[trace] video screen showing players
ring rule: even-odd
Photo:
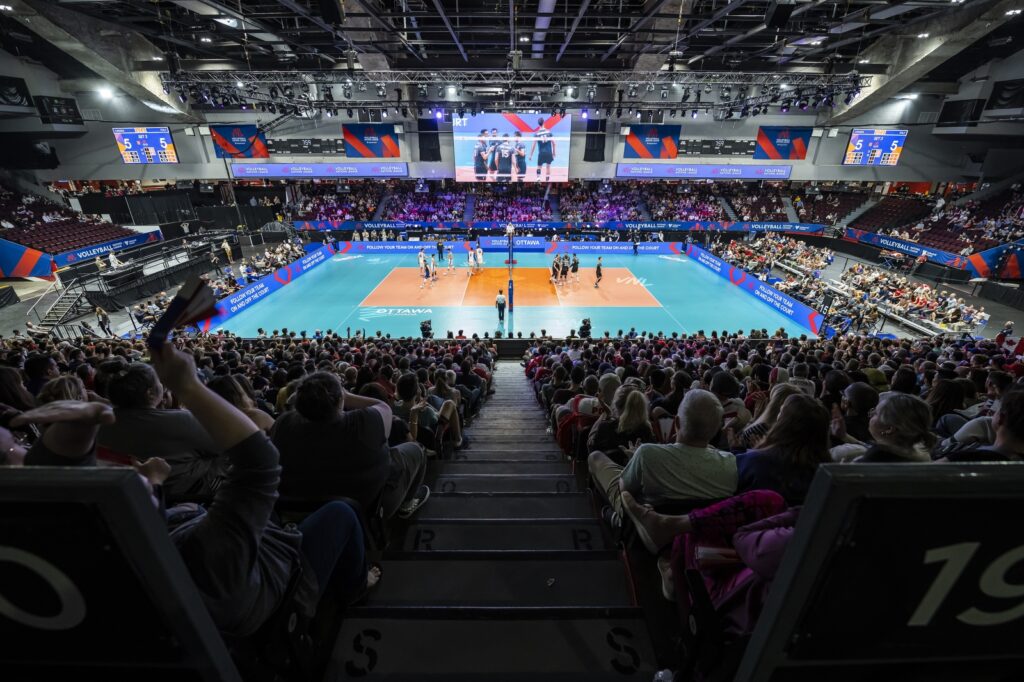
[[[552,116],[545,114],[508,113],[486,113],[453,118],[453,127],[456,182],[522,183],[568,182],[571,127],[571,116]]]
[[[135,128],[114,128],[113,131],[122,160],[125,164],[178,164],[178,159],[172,136],[168,127],[137,127]]]
[[[887,129],[853,129],[843,160],[843,165],[866,166],[897,166],[908,132],[907,130]]]

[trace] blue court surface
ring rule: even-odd
[[[581,255],[580,282],[556,287],[547,281],[551,257],[540,253],[516,254],[514,309],[500,325],[493,301],[499,287],[507,287],[508,273],[503,253],[487,253],[485,270],[470,277],[465,262],[459,262],[451,275],[440,272],[436,285],[419,289],[416,254],[386,255],[339,254],[222,324],[222,328],[243,336],[255,336],[260,327],[268,332],[285,327],[296,332],[333,331],[348,335],[361,331],[371,335],[378,331],[395,336],[419,336],[421,320],[431,319],[435,336],[462,329],[466,335],[501,332],[504,336],[544,331],[560,337],[579,327],[582,318],[590,317],[594,336],[635,328],[639,331],[688,333],[763,328],[771,332],[782,326],[790,335],[802,335],[806,330],[684,255],[603,255],[605,276],[600,289],[593,289],[596,255]]]

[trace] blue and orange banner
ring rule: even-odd
[[[633,125],[625,139],[624,158],[657,159],[675,159],[678,155],[678,143],[681,133],[681,125]]]
[[[802,160],[806,158],[813,129],[804,127],[766,127],[759,127],[753,159],[784,160]]]
[[[346,156],[353,158],[399,158],[401,154],[399,140],[393,124],[358,123],[343,126],[343,135]]]
[[[147,232],[143,232],[127,237],[98,244],[94,244],[83,248],[54,255],[53,260],[57,267],[62,267],[75,264],[83,260],[92,259],[99,255],[105,255],[112,251],[119,251],[163,240],[163,236],[159,228]]]
[[[889,236],[848,227],[845,231],[844,238],[849,241],[856,241],[873,245],[886,250],[902,253],[915,258],[923,255],[928,261],[956,269],[966,269],[967,257],[956,254],[935,249],[921,244],[900,239]]]
[[[50,277],[54,268],[53,256],[26,246],[0,238],[0,278],[45,277]]]
[[[1009,280],[1021,280],[1024,263],[1024,239],[1016,242],[1005,244],[971,255],[966,258],[966,268],[973,277],[984,278],[995,278]]]
[[[221,158],[270,158],[265,134],[255,125],[220,125],[209,127],[216,157]]]

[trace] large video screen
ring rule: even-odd
[[[552,116],[544,114],[504,113],[487,113],[453,118],[453,126],[456,182],[568,182],[569,152],[571,130],[571,116]]]
[[[140,127],[138,128],[114,128],[113,131],[122,160],[125,164],[178,164],[178,159],[172,136],[168,127]]]
[[[864,166],[897,166],[900,157],[908,134],[908,130],[886,129],[853,129],[843,161],[843,165]]]

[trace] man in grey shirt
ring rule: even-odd
[[[670,501],[716,499],[735,495],[738,482],[735,458],[731,453],[718,450],[708,445],[720,429],[723,409],[717,397],[708,391],[696,389],[687,392],[680,404],[677,414],[680,426],[675,444],[644,444],[637,448],[625,467],[621,467],[600,452],[590,453],[589,469],[596,483],[616,512],[622,514],[621,491],[628,491],[636,498],[655,505]]]

